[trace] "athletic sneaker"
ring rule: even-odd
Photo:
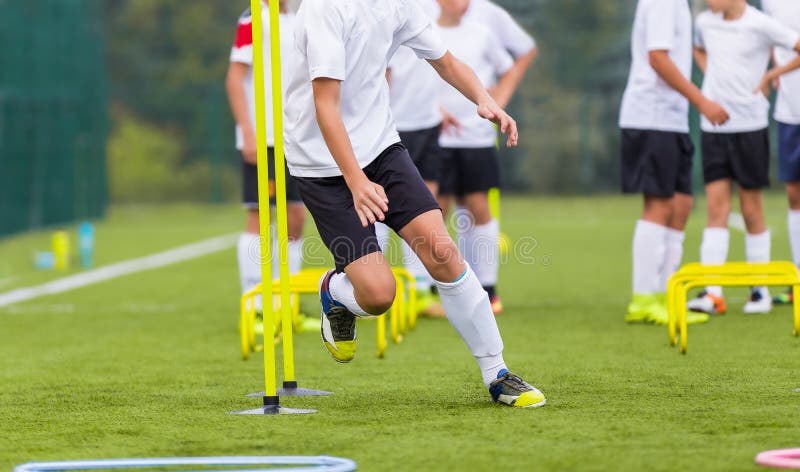
[[[688,301],[687,306],[688,309],[694,312],[706,313],[712,315],[722,315],[726,313],[726,305],[723,297],[717,296],[704,291],[699,294],[696,298]]]
[[[772,301],[774,305],[793,305],[793,289],[789,288],[787,292],[774,296]]]
[[[330,292],[329,285],[331,277],[336,273],[331,269],[321,278],[319,291],[322,308],[321,321],[321,334],[323,343],[331,356],[338,362],[343,363],[349,362],[354,358],[356,346],[356,336],[355,315],[348,310],[345,306],[334,300]]]
[[[546,404],[545,396],[537,389],[526,382],[520,377],[511,373],[507,369],[502,369],[497,375],[497,379],[490,384],[489,391],[494,402],[501,403],[512,407],[531,408],[539,407]]]
[[[761,288],[759,289],[752,289],[749,301],[744,306],[742,311],[746,314],[765,314],[770,312],[772,308],[772,301],[766,288]]]
[[[503,310],[503,305],[498,295],[493,295],[490,299],[491,307],[494,315],[496,316],[502,314]]]
[[[628,311],[625,317],[625,321],[629,323],[646,323],[650,321],[650,313],[657,308],[660,303],[660,299],[657,295],[649,294],[634,294],[632,299],[628,306]]]
[[[666,326],[669,322],[669,314],[666,305],[658,303],[658,305],[654,306],[652,310],[647,313],[647,321],[654,324]],[[702,313],[690,312],[686,312],[686,319],[687,325],[706,323],[710,319],[708,314]]]

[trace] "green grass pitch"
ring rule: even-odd
[[[668,347],[666,327],[628,326],[622,321],[629,292],[630,242],[640,200],[613,198],[504,198],[503,229],[513,240],[536,240],[532,264],[511,261],[501,269],[500,291],[507,310],[499,319],[508,365],[545,392],[549,405],[536,410],[514,410],[491,404],[473,360],[446,320],[422,320],[402,345],[390,345],[385,360],[375,358],[374,322],[359,322],[359,352],[353,364],[339,365],[329,359],[315,332],[296,336],[297,373],[301,386],[335,391],[332,397],[284,398],[285,406],[317,408],[316,415],[285,417],[247,417],[226,415],[229,410],[258,407],[258,400],[243,395],[263,389],[262,357],[245,362],[239,358],[237,336],[238,273],[233,249],[191,261],[0,309],[0,470],[33,460],[219,455],[334,455],[355,459],[362,470],[758,470],[752,459],[761,450],[800,446],[800,340],[791,336],[791,309],[780,307],[768,316],[743,316],[740,309],[747,293],[741,290],[728,290],[730,314],[693,328],[687,357]],[[244,216],[238,207],[173,206],[156,208],[116,208],[98,227],[98,264],[112,263],[241,229]],[[20,236],[0,242],[0,292],[41,282],[57,275],[31,271],[31,250],[47,248],[47,233]],[[766,199],[775,259],[789,258],[785,226],[785,201],[777,194]],[[699,201],[688,230],[685,260],[696,260],[704,218],[703,203]],[[743,259],[743,235],[732,231],[731,259]],[[311,297],[304,302],[305,311],[316,313],[318,305]]]

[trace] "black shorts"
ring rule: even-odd
[[[669,199],[676,193],[692,195],[692,162],[694,151],[694,146],[688,134],[684,133],[651,130],[621,129],[621,174],[622,192],[642,194]]]
[[[351,263],[371,253],[381,251],[373,224],[364,229],[354,208],[353,197],[342,176],[335,177],[293,177],[304,201],[313,218],[321,238],[333,255],[337,270],[341,272]],[[429,211],[440,208],[425,184],[404,146],[398,143],[387,148],[371,163],[363,169],[369,180],[382,186],[389,200],[388,210],[384,223],[397,233],[416,217]]]
[[[498,153],[495,147],[486,148],[442,148],[442,156],[439,194],[444,195],[452,195],[461,196],[472,193],[484,192],[500,186]]]
[[[242,160],[243,203],[246,208],[253,209],[259,209],[257,166],[246,162]],[[269,188],[270,205],[275,206],[275,191],[274,150],[271,146],[268,150],[270,190]],[[292,203],[296,204],[303,203],[295,183],[291,178],[287,167],[286,171],[287,203]]]
[[[432,128],[422,130],[399,133],[401,141],[408,151],[414,163],[425,181],[437,182],[439,180],[442,150],[439,144],[440,126],[438,125]]]
[[[769,186],[769,162],[770,156],[768,130],[764,129],[752,132],[732,133],[716,133],[702,132],[703,171],[705,184],[724,179],[731,179],[739,184],[743,189],[761,189]]]

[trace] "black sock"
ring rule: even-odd
[[[484,290],[487,292],[490,299],[496,296],[496,293],[495,286],[483,286]]]

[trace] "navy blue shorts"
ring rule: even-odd
[[[800,182],[800,125],[792,125],[778,122],[778,142],[779,164],[778,174],[781,181],[786,182]]]
[[[355,210],[352,195],[343,177],[293,177],[305,204],[312,216],[322,240],[333,255],[337,271],[341,272],[350,264],[371,253],[380,251],[374,225],[363,227]],[[369,180],[382,186],[389,200],[387,212],[383,223],[398,233],[416,217],[432,210],[440,210],[439,205],[424,182],[405,147],[398,143],[387,148],[363,170]]]

